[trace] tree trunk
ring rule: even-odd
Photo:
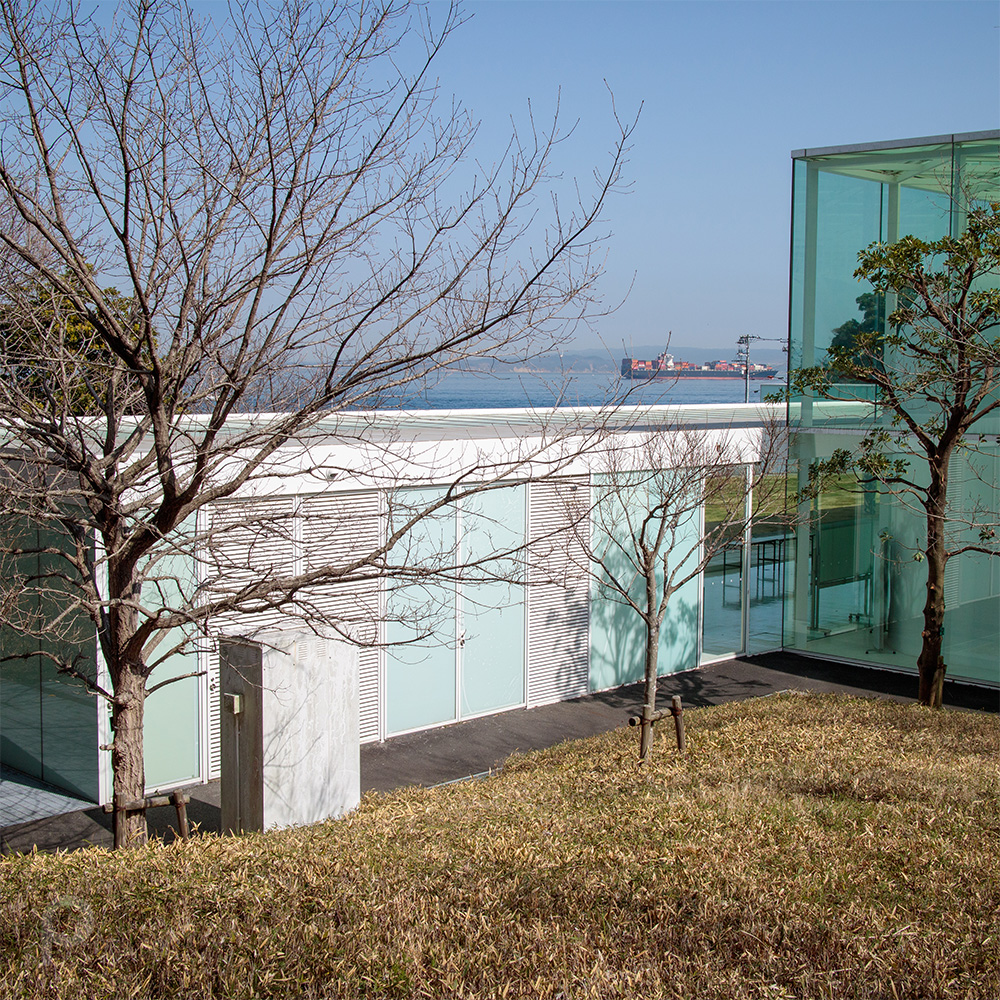
[[[145,692],[144,680],[126,666],[119,676],[112,713],[112,726],[114,734],[112,750],[114,822],[114,847],[118,848],[143,844],[147,838],[145,809],[128,809],[127,805],[139,802],[145,797],[145,786],[143,748],[143,727]]]
[[[104,639],[105,654],[113,687],[112,720],[113,739],[112,748],[114,839],[115,849],[145,843],[147,836],[145,808],[127,808],[141,803],[145,796],[144,753],[144,707],[146,692],[141,650],[136,648],[138,617],[137,607],[141,590],[134,562],[109,559],[108,583],[109,606]],[[106,549],[112,553],[118,550],[121,540],[116,532],[105,538]]]
[[[644,699],[640,727],[640,745],[639,760],[640,764],[646,760],[651,746],[653,724],[652,719],[656,707],[658,651],[660,627],[659,622],[651,624],[647,621],[647,635],[645,657],[644,686]]]
[[[927,522],[927,543],[925,551],[927,566],[927,591],[923,614],[922,644],[917,663],[919,680],[918,699],[921,704],[936,708],[942,707],[945,668],[942,655],[943,626],[945,610],[944,575],[947,560],[944,531],[947,493],[948,455],[931,465],[931,480],[926,500]]]

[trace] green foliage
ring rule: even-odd
[[[4,392],[19,401],[24,412],[44,410],[55,416],[66,411],[76,414],[105,413],[109,405],[119,407],[119,413],[127,410],[125,397],[139,388],[135,373],[111,348],[100,327],[99,312],[88,307],[86,293],[80,282],[69,275],[63,276],[69,291],[56,289],[38,282],[25,286],[8,287],[0,302],[0,349],[3,353]],[[124,330],[134,332],[133,303],[112,287],[100,292],[106,306]]]
[[[863,320],[850,320],[837,328],[823,364],[792,372],[791,391],[844,399],[844,384],[874,388],[881,414],[888,414],[889,424],[867,434],[855,458],[860,478],[892,483],[906,474],[907,463],[885,457],[891,452],[930,454],[941,439],[949,449],[961,443],[962,435],[993,407],[1000,382],[1000,288],[995,287],[1000,273],[1000,202],[970,211],[966,232],[929,242],[909,235],[892,244],[877,242],[860,252],[855,277],[870,283],[872,291],[857,297]],[[887,303],[893,306],[883,323]]]
[[[859,342],[873,341],[877,345],[879,339],[869,336],[881,332],[884,326],[885,314],[885,296],[868,292],[855,299],[862,314],[861,322],[852,318],[833,330],[834,336],[830,346],[832,355],[843,354],[859,362],[864,361],[866,356]],[[872,363],[878,363],[881,358],[877,355],[872,355],[870,359]]]

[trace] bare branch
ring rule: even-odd
[[[606,201],[618,187],[634,123],[617,117],[608,160],[570,210],[539,211],[539,196],[559,182],[554,160],[561,140],[560,123],[513,136],[504,156],[484,168],[472,159],[476,128],[459,104],[442,108],[432,72],[438,55],[463,19],[454,5],[435,28],[427,11],[402,3],[235,5],[218,25],[187,4],[141,0],[124,5],[106,26],[72,3],[39,4],[0,0],[0,82],[4,112],[0,126],[0,257],[6,280],[0,310],[5,352],[0,388],[3,461],[0,488],[5,511],[47,535],[36,548],[59,562],[39,572],[22,545],[9,548],[7,588],[37,587],[58,610],[31,627],[66,629],[80,617],[92,624],[112,688],[116,795],[142,798],[141,711],[151,671],[211,633],[225,616],[268,611],[324,619],[333,631],[353,630],[315,595],[325,587],[346,586],[392,572],[416,580],[413,562],[396,557],[405,538],[447,506],[532,470],[543,476],[564,467],[569,451],[594,435],[545,421],[530,443],[503,459],[468,449],[448,463],[379,431],[369,444],[364,416],[353,424],[357,455],[333,448],[338,414],[397,403],[429,374],[484,356],[507,360],[543,351],[597,311]],[[209,572],[220,532],[279,533],[294,519],[265,516],[253,525],[253,502],[283,493],[327,495],[332,474],[389,494],[403,482],[446,484],[444,495],[395,524],[389,533],[317,566],[269,564],[254,578]],[[463,566],[438,559],[437,573],[498,573],[486,555]],[[225,524],[216,516],[227,503],[251,516],[247,525]]]

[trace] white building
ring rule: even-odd
[[[152,684],[172,675],[192,675],[154,691],[146,704],[146,774],[149,791],[214,779],[220,771],[218,659],[214,637],[314,627],[321,633],[347,635],[359,643],[359,730],[362,743],[487,714],[562,700],[636,681],[642,676],[645,632],[635,612],[610,598],[588,567],[587,543],[597,540],[592,518],[613,461],[641,471],[649,437],[700,447],[731,462],[755,462],[766,422],[784,417],[784,406],[720,405],[690,407],[624,407],[608,412],[593,409],[389,412],[332,415],[305,440],[284,449],[244,493],[199,513],[199,520],[166,548],[157,584],[143,591],[147,606],[181,593],[195,602],[261,577],[297,574],[326,566],[360,566],[350,582],[306,588],[295,606],[265,607],[213,619],[210,628],[156,669]],[[685,670],[719,657],[780,647],[785,539],[772,525],[762,534],[737,538],[671,599],[660,641],[660,672]],[[97,801],[111,800],[109,713],[105,705],[40,662],[27,661],[23,667],[5,664],[0,689],[0,751],[5,764]],[[401,570],[390,575],[363,563],[405,519],[441,501],[449,489],[460,497],[418,521],[387,555]],[[685,522],[686,542],[697,545],[705,511]]]

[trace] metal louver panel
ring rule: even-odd
[[[268,574],[291,574],[295,565],[295,526],[293,502],[290,497],[261,500],[224,502],[213,506],[208,513],[211,539],[205,559],[205,575],[210,599],[235,590]],[[216,643],[212,642],[200,653],[203,669],[207,671],[209,700],[208,749],[209,779],[219,778],[221,771],[219,658]],[[279,609],[268,609],[250,613],[229,613],[216,616],[211,623],[211,633],[250,636],[278,626],[284,617]]]
[[[329,566],[344,566],[371,553],[379,544],[379,494],[372,492],[361,494],[332,494],[301,499],[283,498],[219,504],[209,514],[213,537],[205,576],[220,583],[216,592],[229,591],[269,573],[286,574]],[[360,731],[362,743],[379,739],[381,701],[379,631],[379,582],[376,578],[348,583],[320,585],[300,591],[296,606],[216,616],[212,624],[212,632],[248,636],[279,628],[318,628],[333,637],[338,633],[366,644],[359,648]],[[214,644],[201,655],[209,680],[209,778],[220,776],[218,653]]]
[[[380,649],[361,647],[359,651],[359,700],[360,722],[360,741],[364,743],[378,741],[381,737],[380,719],[381,699],[380,668],[381,658]]]
[[[359,698],[361,743],[381,739],[380,715],[381,703],[381,654],[378,646],[380,613],[379,582],[375,577],[348,583],[327,585],[309,590],[308,599],[322,619],[334,624],[335,631],[359,643]],[[307,497],[301,504],[303,560],[305,572],[327,566],[346,566],[371,554],[378,547],[380,535],[379,495],[375,492]]]
[[[301,504],[303,551],[305,570],[313,569],[326,565],[344,565],[349,561],[367,556],[377,547],[379,540],[379,495],[375,492],[316,496],[306,497]]]
[[[528,684],[527,703],[529,707],[584,695],[589,691],[589,579],[585,546],[572,525],[586,516],[590,484],[585,476],[529,484]],[[585,533],[588,525],[583,521],[578,530]]]
[[[217,644],[212,642],[210,647],[200,652],[201,668],[205,670],[208,676],[208,710],[209,714],[208,733],[208,779],[213,780],[221,777],[221,705],[220,664]]]
[[[217,504],[210,512],[210,543],[207,555],[206,580],[210,597],[236,593],[242,587],[256,583],[271,576],[286,576],[294,573],[296,553],[296,527],[292,497]],[[214,630],[249,637],[256,632],[278,626],[284,615],[279,608],[260,607],[259,610],[229,613],[215,618]]]

